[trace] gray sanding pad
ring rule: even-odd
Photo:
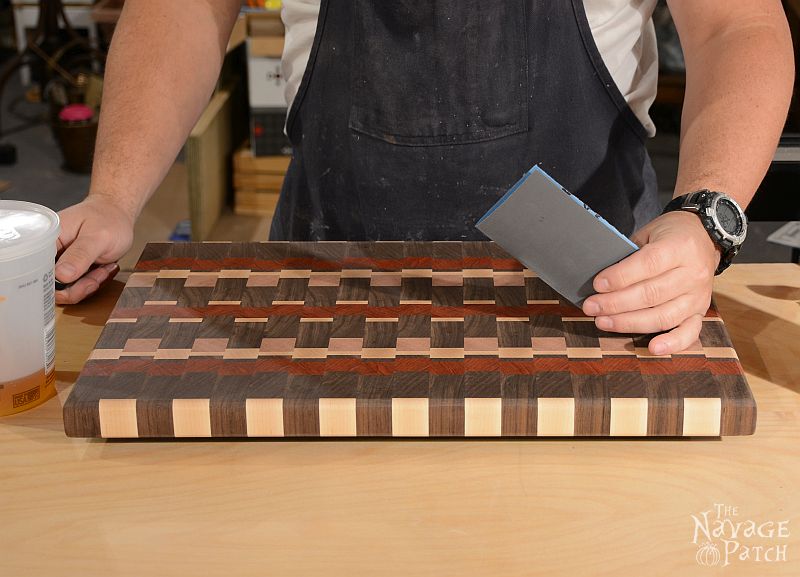
[[[635,244],[580,200],[565,189],[536,165],[477,222],[476,227],[571,302],[580,306],[585,299],[595,293],[592,283],[597,273],[618,262],[639,249]]]

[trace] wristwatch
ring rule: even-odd
[[[709,235],[720,250],[721,254],[720,262],[715,274],[718,275],[728,267],[738,252],[745,239],[747,230],[747,218],[738,203],[732,198],[720,192],[711,191],[706,189],[679,196],[667,204],[662,214],[677,210],[683,210],[697,214]]]

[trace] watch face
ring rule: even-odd
[[[726,199],[721,198],[716,207],[716,214],[718,220],[725,232],[733,236],[737,236],[741,233],[743,226],[741,215],[734,205]]]

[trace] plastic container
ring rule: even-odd
[[[79,173],[91,173],[98,123],[94,110],[82,104],[71,104],[62,109],[53,123],[53,131],[62,153],[64,160],[63,168],[68,171]]]
[[[0,416],[21,412],[41,404],[55,395],[55,302],[54,269],[57,238],[60,230],[58,214],[45,207],[28,202],[0,200]]]

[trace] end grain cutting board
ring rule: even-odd
[[[646,349],[650,336],[608,334],[494,244],[481,242],[273,243],[152,243],[146,248],[64,408],[65,429],[69,436],[89,437],[554,436],[706,436],[752,434],[755,427],[755,403],[722,322],[713,309],[706,315],[698,344],[680,355],[653,358]]]

